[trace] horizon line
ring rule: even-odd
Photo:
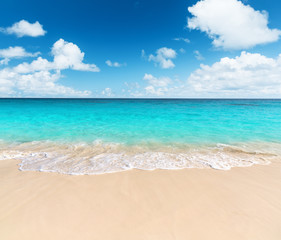
[[[64,100],[62,99],[69,100],[281,100],[281,98],[87,98],[59,97],[0,97],[0,100],[9,99],[35,99],[33,100],[38,99],[47,99],[49,100],[54,99],[59,99]]]

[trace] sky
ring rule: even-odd
[[[277,0],[198,0],[122,0],[118,1],[110,0],[81,0],[57,1],[49,0],[34,1],[5,0],[0,3],[0,97],[24,97],[133,98],[281,98],[281,46],[280,42],[281,30],[281,2]]]

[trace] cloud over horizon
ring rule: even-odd
[[[70,87],[64,86],[56,82],[62,77],[61,71],[67,69],[82,71],[100,72],[100,69],[94,64],[83,64],[84,54],[77,45],[67,42],[62,39],[60,39],[53,44],[51,52],[53,56],[53,61],[49,61],[41,57],[38,58],[30,63],[24,62],[14,67],[7,67],[1,70],[0,71],[0,91],[3,94],[10,95],[12,94],[17,96],[28,95],[40,96],[44,95],[53,96],[77,96],[81,97],[90,95],[91,91],[77,91]]]
[[[258,53],[250,53],[243,51],[240,56],[233,58],[226,57],[210,66],[208,65],[201,64],[199,69],[195,70],[188,78],[188,84],[192,87],[194,91],[203,95],[206,94],[215,94],[215,96],[232,96],[243,97],[250,96],[248,97],[259,96],[280,96],[281,92],[281,54],[276,58],[269,58]]]
[[[110,88],[104,88],[106,89],[102,90],[101,94],[106,97],[112,97],[113,95],[112,89]]]
[[[145,92],[146,95],[153,96],[162,96],[166,94],[169,90],[168,86],[174,82],[168,77],[160,77],[158,78],[152,75],[153,74],[148,74],[146,73],[143,78],[143,80],[147,81],[148,85],[144,88]]]
[[[149,84],[155,87],[165,87],[172,83],[172,80],[168,77],[163,77],[157,78],[152,75],[153,74],[148,74],[146,73],[143,78],[143,80],[147,81]]]

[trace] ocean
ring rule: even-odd
[[[159,169],[209,168],[224,170],[228,170],[234,167],[244,167],[256,164],[268,164],[275,159],[281,159],[281,100],[205,99],[0,99],[0,160],[20,160],[20,170],[27,171],[40,171],[79,175],[108,173],[136,169],[150,170]]]

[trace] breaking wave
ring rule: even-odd
[[[116,143],[105,143],[101,141],[96,141],[92,143],[66,143],[47,141],[35,141],[24,143],[0,143],[0,160],[5,160],[14,159],[21,160],[20,166],[20,170],[25,171],[33,171],[52,172],[75,175],[87,175],[117,172],[133,169],[149,170],[162,169],[204,168],[210,168],[222,170],[228,170],[234,167],[247,167],[256,164],[268,164],[274,159],[281,159],[281,143],[242,143],[233,145],[219,144],[210,145],[174,144],[164,144],[150,143],[134,145],[127,145]]]

